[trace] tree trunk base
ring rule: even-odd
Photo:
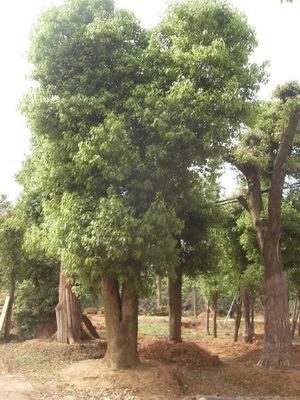
[[[293,368],[294,366],[293,360],[291,359],[287,359],[287,357],[283,357],[285,358],[281,360],[280,359],[273,357],[268,356],[270,355],[265,355],[263,354],[261,358],[257,364],[255,364],[259,367],[268,368],[274,367],[272,368]]]
[[[104,359],[105,364],[112,370],[116,370],[130,368],[134,367],[140,364],[137,348],[138,320],[138,296],[130,287],[127,283],[123,283],[120,291],[118,279],[113,278],[104,278],[101,282],[102,295],[107,333],[107,350]]]

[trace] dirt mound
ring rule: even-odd
[[[138,367],[127,370],[119,370],[117,371],[109,370],[102,360],[86,360],[74,364],[60,371],[61,376],[65,382],[79,389],[87,389],[92,387],[95,393],[103,395],[107,398],[127,399],[144,400],[142,399],[153,400],[166,400],[183,394],[184,387],[178,374],[171,368],[154,361],[143,361]],[[118,393],[118,397],[114,396]]]
[[[193,342],[189,342],[175,343],[171,341],[163,340],[149,342],[147,341],[139,345],[139,354],[141,359],[156,360],[164,364],[169,364],[173,363],[193,369],[218,366],[222,363],[217,355],[213,355],[200,347]]]

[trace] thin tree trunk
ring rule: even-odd
[[[128,283],[124,283],[120,293],[119,281],[114,278],[104,278],[101,282],[102,297],[104,308],[107,336],[107,350],[104,359],[109,368],[116,369],[130,368],[140,364],[137,348],[138,326],[138,295],[130,287]]]
[[[89,330],[90,334],[95,338],[100,339],[100,337],[98,333],[90,320],[87,315],[83,314],[82,317],[83,322],[88,330]]]
[[[4,340],[9,340],[11,327],[12,315],[13,305],[14,301],[15,285],[15,281],[13,278],[10,282],[9,299],[8,307],[7,312],[5,327],[4,336]]]
[[[209,303],[206,303],[206,334],[209,335],[210,335],[210,308]]]
[[[181,333],[181,326],[182,304],[182,266],[180,262],[175,271],[176,277],[174,280],[170,278],[168,280],[169,316],[169,339],[177,343],[182,342]]]
[[[64,274],[64,269],[62,265],[61,266],[59,288],[59,301],[56,307],[56,311],[57,329],[56,338],[58,342],[62,343],[66,343],[73,344],[80,341],[84,336],[84,332],[82,326],[82,309],[80,301],[72,291],[72,284],[68,283]]]
[[[192,296],[192,311],[195,318],[197,318],[198,313],[197,310],[197,289],[193,289]]]
[[[235,316],[235,323],[234,338],[234,342],[238,342],[238,336],[241,320],[242,315],[242,311],[241,296],[238,296],[236,301]]]
[[[251,300],[249,291],[245,290],[242,291],[243,300],[243,304],[244,324],[244,338],[246,343],[253,343],[253,336],[254,332],[253,329],[253,325],[251,321]]]
[[[162,306],[162,280],[160,276],[157,276],[157,304],[158,308],[161,308]]]
[[[213,310],[213,338],[217,338],[217,318],[218,308],[217,304],[218,300],[218,294],[214,294],[213,297],[213,302],[212,306]]]

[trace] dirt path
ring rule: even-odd
[[[0,400],[28,400],[35,399],[34,389],[31,383],[21,374],[8,374],[4,373],[0,375]]]

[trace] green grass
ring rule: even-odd
[[[40,352],[33,350],[27,352],[20,355],[21,354],[16,354],[14,358],[15,362],[19,364],[20,365],[25,366],[25,365],[31,368],[37,368],[43,366],[46,362],[44,354]]]

